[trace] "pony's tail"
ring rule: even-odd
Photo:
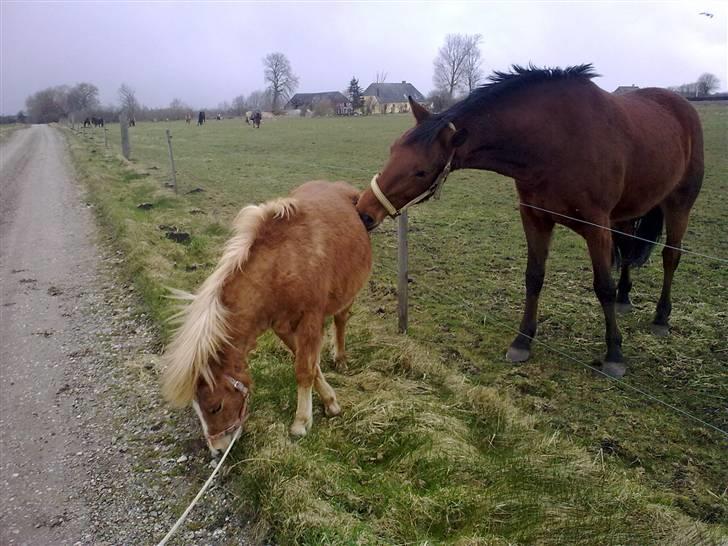
[[[614,265],[618,267],[625,265],[632,267],[640,267],[646,263],[655,245],[661,238],[664,220],[664,216],[661,208],[657,206],[652,209],[645,215],[632,221],[634,234],[636,238],[618,234],[613,234],[614,252]]]

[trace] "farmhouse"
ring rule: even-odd
[[[634,85],[628,86],[620,86],[613,91],[614,96],[615,95],[621,95],[629,93],[639,89],[639,87],[633,84]]]
[[[419,102],[425,101],[425,97],[410,83],[403,81],[400,83],[373,83],[369,85],[363,93],[364,105],[366,110],[372,113],[400,113],[409,111],[408,96]]]
[[[286,110],[295,109],[302,109],[313,110],[318,106],[328,103],[336,115],[349,115],[353,112],[351,101],[339,91],[331,91],[330,92],[308,93],[297,93],[289,100],[285,107]]]

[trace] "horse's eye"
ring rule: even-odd
[[[222,410],[223,406],[223,402],[221,402],[217,407],[210,411],[211,414],[215,414],[220,412]]]
[[[423,178],[426,176],[426,172],[421,170],[419,172],[418,170],[415,174],[416,177]]]

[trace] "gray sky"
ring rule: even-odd
[[[194,108],[208,107],[264,87],[261,57],[276,50],[286,54],[300,80],[299,92],[343,90],[354,74],[365,88],[379,71],[388,73],[387,81],[409,80],[424,94],[432,89],[432,62],[447,33],[481,33],[484,71],[507,68],[512,63],[563,66],[591,61],[602,75],[595,83],[610,91],[619,85],[666,86],[695,81],[703,72],[711,72],[721,80],[721,90],[728,88],[728,4],[716,1],[664,2],[328,2],[223,3],[97,2],[14,2],[3,0],[0,4],[0,113],[17,113],[29,94],[52,85],[90,82],[99,86],[102,104],[116,103],[119,85],[126,82],[136,90],[138,100],[149,107],[167,106],[176,96]],[[705,11],[714,14],[713,19],[698,14]]]

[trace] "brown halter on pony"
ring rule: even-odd
[[[375,174],[370,183],[371,188],[375,196],[380,203],[387,211],[390,217],[394,218],[398,216],[405,210],[411,206],[416,204],[423,200],[433,195],[435,199],[439,199],[442,187],[451,171],[451,165],[455,152],[454,147],[444,168],[430,187],[410,201],[404,205],[399,209],[395,208],[379,187],[378,183],[379,173]],[[455,132],[457,130],[452,122],[447,125]]]
[[[229,433],[242,426],[247,418],[247,411],[248,397],[249,390],[243,383],[228,375],[224,375],[228,381],[236,390],[240,392],[243,397],[243,402],[238,419],[229,427],[222,431],[213,435],[207,435],[207,439],[211,441],[224,436]]]

